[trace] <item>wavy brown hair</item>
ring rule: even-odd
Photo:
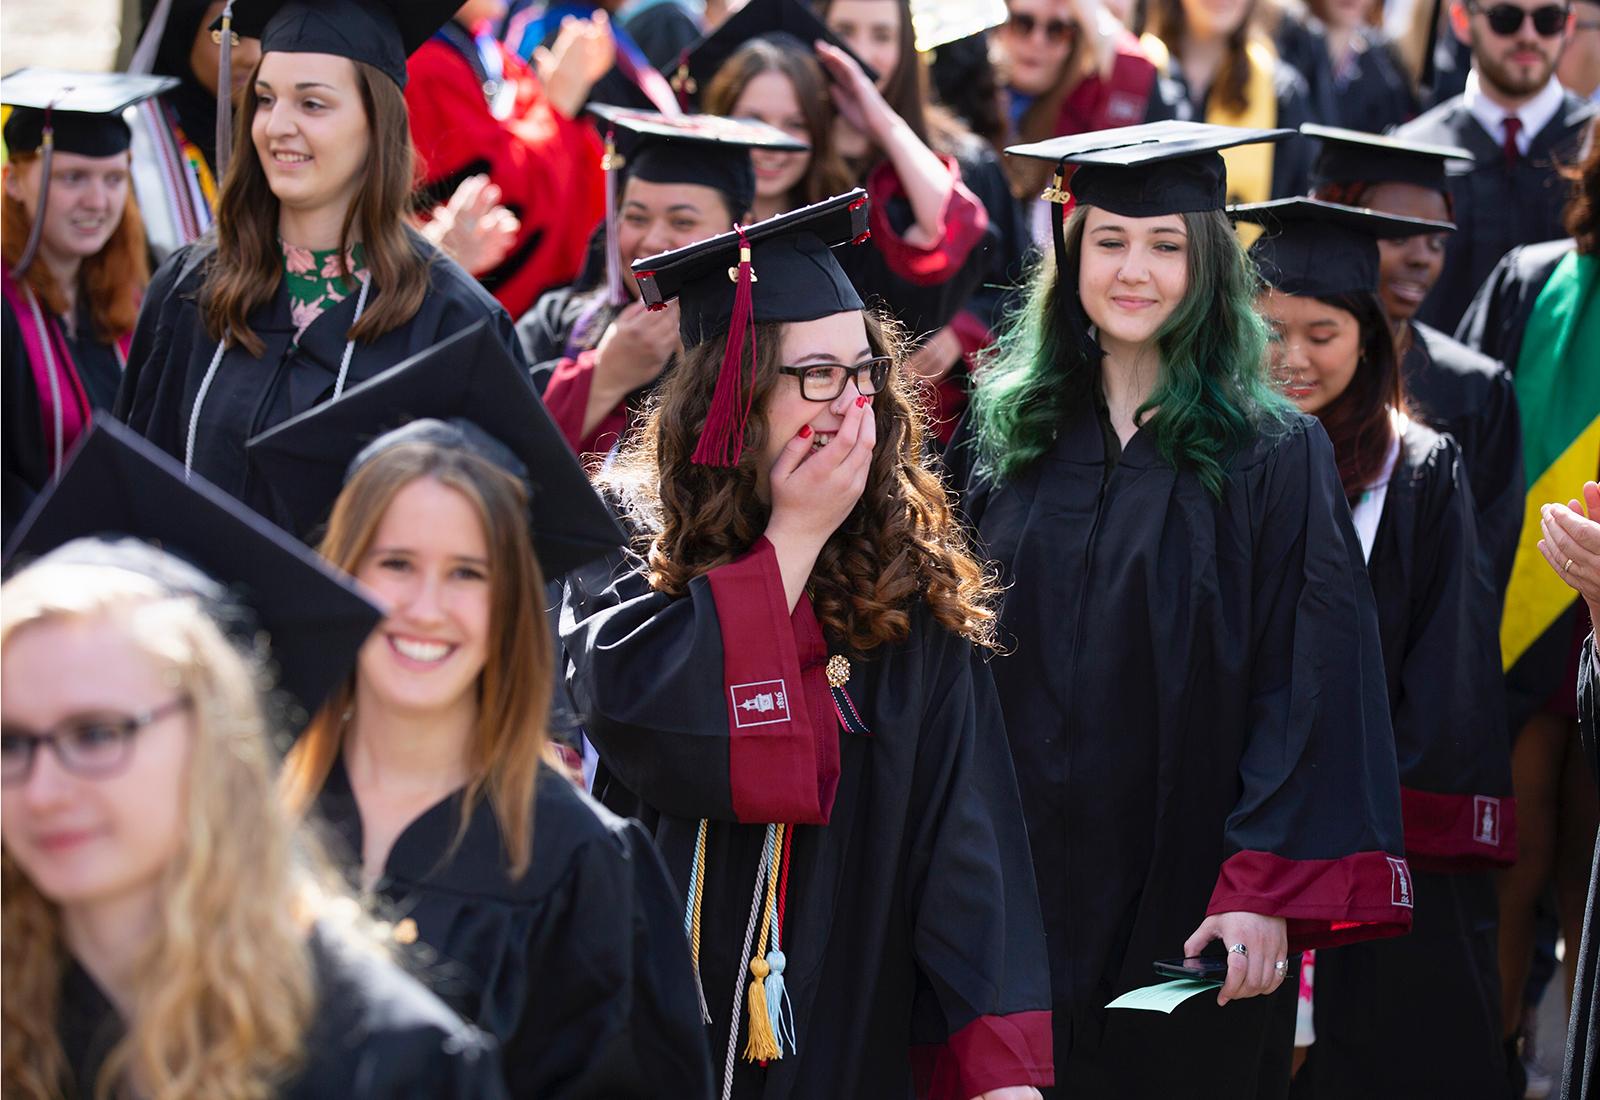
[[[1346,390],[1316,414],[1332,442],[1341,483],[1348,500],[1355,501],[1379,477],[1392,436],[1390,411],[1405,412],[1405,401],[1402,377],[1393,334],[1375,292],[1359,292],[1332,296],[1317,296],[1317,300],[1328,306],[1351,314],[1359,324],[1360,338],[1359,364]]]
[[[878,437],[865,488],[853,511],[830,536],[818,556],[807,587],[817,618],[831,640],[861,654],[908,637],[914,604],[924,601],[939,625],[984,647],[994,646],[995,580],[969,549],[941,480],[922,463],[925,428],[898,363],[904,338],[891,324],[864,310],[869,345],[875,355],[892,355],[898,360],[888,385],[872,402]],[[751,416],[740,462],[732,471],[695,464],[691,459],[708,413],[723,354],[721,338],[689,348],[677,369],[667,377],[642,426],[602,480],[642,530],[638,549],[646,557],[651,587],[676,597],[686,593],[691,580],[745,553],[765,531],[771,508],[757,495],[757,471],[766,437],[764,417]],[[779,373],[782,324],[756,325],[753,408],[762,410],[778,384],[791,384]]]
[[[489,655],[478,681],[478,723],[468,750],[467,781],[456,840],[461,840],[479,798],[487,798],[497,818],[512,878],[520,877],[530,865],[535,784],[548,739],[546,721],[551,697],[554,654],[541,600],[545,585],[528,530],[528,493],[520,481],[477,454],[428,442],[410,442],[389,447],[366,461],[340,493],[318,552],[343,571],[356,573],[369,552],[385,513],[398,493],[418,478],[431,478],[461,494],[472,505],[481,522],[489,550]],[[310,811],[342,748],[348,714],[353,713],[357,673],[353,672],[305,731],[286,759],[281,784],[286,804],[297,815]]]
[[[1577,166],[1563,170],[1562,175],[1572,183],[1572,192],[1564,212],[1564,227],[1575,240],[1576,250],[1580,255],[1600,255],[1600,121],[1590,126],[1586,142],[1587,150]]]
[[[269,1099],[301,1062],[316,997],[307,931],[328,872],[305,837],[298,835],[275,801],[272,756],[259,703],[258,676],[192,596],[175,596],[148,578],[120,567],[43,561],[16,575],[1,588],[0,647],[41,623],[69,618],[117,629],[193,702],[189,761],[182,787],[181,844],[159,879],[157,928],[133,962],[128,1030],[109,1053],[98,1080],[73,1082],[56,1029],[60,983],[69,963],[60,908],[41,893],[9,852],[0,846],[0,968],[3,978],[3,1086],[8,1097],[49,1098],[92,1092],[98,1099],[135,1094],[155,1100],[207,1097]]]
[[[342,266],[353,242],[361,241],[372,283],[371,299],[348,337],[368,343],[410,321],[421,307],[429,286],[426,260],[411,237],[408,222],[416,162],[405,101],[396,83],[366,63],[352,61],[368,125],[369,151],[361,187],[343,221],[339,245]],[[226,333],[253,355],[260,355],[265,345],[249,325],[249,315],[272,300],[285,273],[278,237],[279,205],[269,185],[254,144],[252,122],[260,104],[255,88],[259,63],[244,88],[232,155],[219,199],[216,220],[216,254],[209,263],[200,299],[209,337],[220,342]],[[343,274],[348,285],[354,280],[348,269]]]
[[[764,73],[775,72],[787,78],[793,89],[805,120],[806,137],[811,147],[806,172],[789,198],[790,209],[812,204],[849,190],[854,182],[833,145],[834,112],[822,68],[812,55],[789,43],[757,38],[740,47],[722,64],[703,96],[703,110],[711,115],[731,116],[738,99],[752,79]]]
[[[100,251],[83,261],[80,270],[81,288],[87,300],[92,327],[98,340],[110,343],[132,332],[137,319],[139,306],[150,277],[144,229],[130,179],[125,206],[117,227]],[[14,268],[29,236],[32,223],[23,204],[7,193],[0,202],[0,252],[8,268]],[[36,259],[25,274],[24,280],[48,312],[63,317],[69,309],[66,295],[45,263]],[[13,152],[5,169],[8,174],[40,159],[38,152]],[[42,189],[49,181],[40,181]]]

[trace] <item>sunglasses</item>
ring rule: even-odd
[[[1520,32],[1525,17],[1531,17],[1534,29],[1542,37],[1554,37],[1561,32],[1568,18],[1569,8],[1553,4],[1530,11],[1510,3],[1501,3],[1488,8],[1475,5],[1475,10],[1483,14],[1490,29],[1499,36],[1508,37]]]
[[[1047,42],[1057,44],[1066,41],[1074,29],[1074,23],[1053,18],[1044,21],[1031,14],[1015,12],[1009,15],[1007,25],[1012,32],[1023,38],[1031,38],[1037,30],[1042,30]]]

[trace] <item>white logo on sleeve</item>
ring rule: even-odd
[[[1501,800],[1495,796],[1474,796],[1474,840],[1482,844],[1498,847],[1500,840],[1500,818]]]
[[[1405,860],[1392,857],[1386,857],[1392,871],[1392,904],[1399,907],[1413,908],[1412,887],[1408,866]]]
[[[787,690],[785,680],[777,679],[730,686],[730,693],[736,727],[740,728],[787,722],[791,720]]]

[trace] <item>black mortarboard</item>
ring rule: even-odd
[[[513,361],[485,319],[345,392],[343,396],[285,421],[246,443],[249,457],[274,492],[292,530],[305,536],[326,520],[347,477],[367,459],[394,443],[425,440],[466,447],[523,481],[530,491],[532,540],[544,572],[551,580],[622,545],[626,538],[595,491],[522,370]]]
[[[948,44],[977,35],[1005,23],[1010,15],[1005,0],[911,0],[909,5],[914,33],[914,47],[918,53],[927,53]]]
[[[41,180],[48,182],[51,176],[51,161],[56,151],[101,158],[128,151],[132,134],[122,115],[128,107],[177,85],[175,78],[109,73],[89,73],[47,68],[25,68],[0,79],[0,102],[13,108],[2,130],[7,149],[13,153],[41,151]],[[30,233],[12,274],[19,277],[26,272],[38,251],[49,187],[42,186]]]
[[[746,331],[758,323],[807,321],[864,307],[859,294],[830,250],[836,245],[861,242],[868,237],[868,197],[859,187],[851,192],[668,252],[636,261],[631,267],[646,305],[656,308],[676,296],[680,301],[680,336],[686,350],[725,333],[729,334],[711,412],[693,458],[697,463],[731,466],[739,461],[749,401],[741,394]]]
[[[331,54],[376,67],[403,88],[407,78],[407,58],[452,18],[460,6],[459,0],[233,0],[232,31],[240,36],[260,38],[262,52],[295,52]]]
[[[1239,145],[1278,141],[1295,133],[1285,129],[1253,129],[1180,121],[1166,121],[1064,136],[1006,148],[1006,154],[1055,162],[1058,180],[1042,198],[1064,203],[1068,197],[1058,181],[1067,163],[1077,166],[1070,180],[1070,192],[1080,204],[1095,206],[1127,217],[1148,217],[1223,209],[1225,202],[1226,169],[1219,151]]]
[[[753,120],[738,120],[708,115],[665,116],[660,113],[591,103],[587,109],[603,121],[606,132],[607,209],[606,234],[608,284],[613,304],[625,302],[615,229],[621,186],[615,174],[661,184],[693,184],[712,187],[724,195],[730,212],[729,224],[744,217],[754,204],[755,184],[750,151],[755,148],[783,151],[802,151],[808,147],[782,131]]]
[[[788,38],[809,53],[819,40],[846,52],[859,63],[869,79],[875,82],[879,75],[869,67],[800,0],[751,0],[746,5],[726,18],[721,25],[685,51],[673,76],[674,87],[692,102],[709,85],[723,64],[744,44],[758,38]]]
[[[1230,217],[1262,226],[1265,231],[1248,250],[1267,284],[1286,294],[1324,297],[1377,290],[1379,277],[1378,240],[1452,231],[1453,223],[1397,216],[1310,198],[1297,197],[1228,208]]]
[[[303,724],[354,665],[357,650],[383,615],[350,580],[291,537],[200,477],[187,478],[181,465],[120,423],[98,418],[74,450],[59,481],[35,502],[5,550],[7,572],[69,542],[83,538],[144,540],[191,564],[223,587],[254,616],[254,624],[268,636],[281,688],[301,712],[290,717],[291,725]],[[115,545],[91,558],[153,575],[150,554],[119,552]]]
[[[1384,135],[1307,123],[1300,127],[1301,134],[1320,140],[1321,147],[1312,172],[1313,187],[1346,183],[1377,184],[1387,182],[1407,183],[1447,193],[1447,166],[1450,161],[1473,162],[1473,154],[1465,148],[1421,143]]]

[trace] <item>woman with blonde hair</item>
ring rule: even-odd
[[[178,250],[157,271],[139,319],[116,409],[120,419],[210,481],[260,510],[268,495],[248,474],[243,445],[249,436],[297,414],[485,317],[495,320],[506,349],[520,355],[505,310],[464,271],[410,228],[415,162],[404,95],[407,56],[451,16],[457,5],[447,2],[269,0],[244,7],[218,34],[260,37],[262,54],[241,97],[241,117],[217,208],[215,235]]]
[[[131,133],[119,109],[159,92],[170,80],[32,69],[13,74],[0,84],[0,100],[13,108],[3,130],[8,154],[0,210],[0,290],[0,339],[3,343],[0,394],[5,439],[0,447],[0,479],[3,483],[3,533],[7,538],[37,494],[60,474],[66,453],[96,415],[113,407],[143,291],[149,277],[141,219],[129,187]],[[108,95],[119,110],[100,111]]]
[[[498,1067],[488,1042],[396,966],[276,801],[272,752],[259,689],[265,669],[229,636],[269,631],[290,692],[312,702],[325,680],[310,669],[347,660],[377,613],[300,547],[206,486],[189,487],[167,461],[124,432],[95,428],[58,488],[20,536],[23,555],[70,538],[0,586],[3,720],[0,742],[0,859],[5,1091],[16,1097],[140,1095],[150,1097],[498,1096]],[[153,545],[109,532],[159,539],[213,570],[215,577]],[[230,605],[225,581],[255,593],[253,608]]]
[[[287,758],[282,791],[292,811],[319,816],[331,830],[330,846],[353,880],[405,915],[396,935],[429,949],[428,975],[442,998],[500,1041],[510,1094],[527,1098],[704,1096],[710,1086],[683,939],[665,875],[644,831],[601,810],[544,760],[554,657],[546,624],[544,580],[615,545],[620,535],[523,374],[482,325],[251,443],[255,465],[298,487],[289,508],[299,531],[309,530],[333,502],[320,552],[382,599],[387,612],[346,677]]]

